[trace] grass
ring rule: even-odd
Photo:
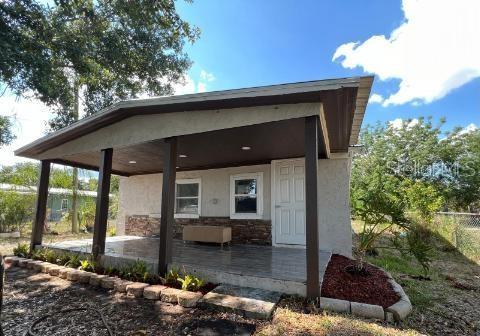
[[[414,308],[412,313],[405,321],[398,325],[387,324],[386,322],[366,320],[347,315],[321,312],[308,314],[303,311],[304,307],[301,301],[290,298],[285,299],[275,313],[271,323],[266,324],[257,331],[257,335],[266,336],[289,335],[418,335],[422,334],[437,335],[475,335],[480,329],[480,312],[478,308],[480,304],[480,265],[454,248],[449,241],[439,234],[433,234],[434,249],[430,269],[428,273],[429,280],[421,280],[415,277],[424,274],[423,269],[414,258],[403,255],[394,249],[387,234],[382,236],[378,245],[389,247],[385,249],[378,249],[379,255],[367,257],[367,261],[388,271],[404,289],[412,302]],[[352,221],[354,232],[358,233],[362,228],[362,222]],[[466,290],[457,288],[459,283],[471,285],[474,290]]]
[[[50,231],[53,231],[57,234],[51,234],[47,233],[43,235],[43,242],[48,244],[49,243],[68,240],[76,240],[92,238],[93,234],[81,232],[77,234],[71,233],[71,223],[62,221],[60,222],[50,222],[49,225]],[[0,254],[5,255],[9,255],[13,254],[13,249],[19,244],[30,244],[31,224],[29,223],[23,226],[20,238],[0,238]],[[110,221],[108,224],[107,236],[114,236],[116,233],[114,229],[115,223]]]

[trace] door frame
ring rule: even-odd
[[[300,159],[304,160],[304,157],[299,157],[295,158],[274,160],[271,161],[271,195],[270,199],[271,203],[271,222],[272,242],[272,246],[277,247],[282,247],[295,248],[306,249],[306,245],[290,244],[286,244],[276,243],[276,233],[277,229],[275,221],[275,213],[276,191],[276,178],[275,173],[277,164],[285,162],[295,161]]]

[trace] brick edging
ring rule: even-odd
[[[108,276],[80,270],[51,263],[13,256],[9,256],[4,259],[6,264],[19,267],[26,268],[70,281],[93,287],[99,287],[121,293],[126,293],[129,298],[138,298],[143,297],[149,300],[159,300],[166,302],[178,304],[184,307],[195,307],[199,301],[204,295],[199,292],[195,292],[185,291],[160,285],[150,285],[145,283],[133,282],[115,277]]]

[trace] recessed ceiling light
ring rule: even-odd
[[[179,157],[182,158],[187,158],[187,155],[183,154],[180,154]]]
[[[244,146],[240,148],[245,151],[251,150],[251,147],[247,146]]]
[[[131,160],[130,159],[129,164],[135,164],[138,163],[134,160]]]

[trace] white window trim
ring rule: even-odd
[[[230,176],[230,219],[263,219],[263,172],[258,172],[256,173],[249,173],[233,175]],[[257,213],[235,213],[235,181],[243,179],[257,179]]]
[[[64,211],[68,211],[69,207],[69,200],[67,199],[61,199],[61,209],[59,210]],[[63,204],[65,200],[67,204],[67,206],[64,210]]]
[[[196,214],[180,214],[176,213],[176,207],[177,201],[176,203],[177,198],[175,194],[175,209],[174,218],[199,218],[201,215],[201,204],[202,187],[201,178],[195,178],[193,179],[180,179],[176,180],[175,185],[175,193],[176,191],[176,185],[179,184],[187,184],[198,183],[199,187],[198,194],[198,213]]]

